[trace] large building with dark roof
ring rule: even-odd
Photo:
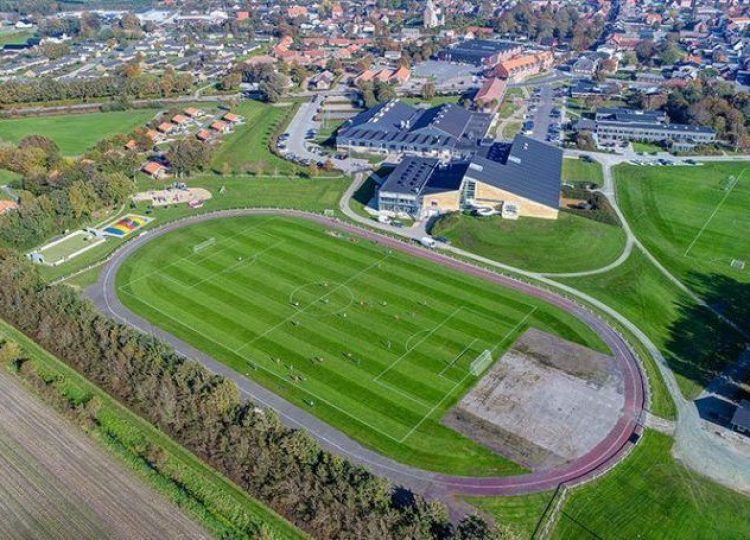
[[[591,131],[595,133],[599,142],[625,141],[670,142],[679,150],[688,149],[696,145],[712,144],[716,139],[716,133],[714,129],[707,127],[683,124],[669,124],[665,113],[657,111],[646,111],[621,108],[601,108],[596,111],[594,120],[584,119],[578,122],[577,129]]]
[[[378,192],[379,211],[396,214],[406,214],[417,219],[469,208],[484,208],[501,209],[506,205],[513,205],[520,216],[554,219],[558,217],[561,185],[562,152],[559,148],[518,134],[511,145],[494,145],[485,152],[475,154],[469,159],[446,162],[433,158],[406,157],[390,174]]]
[[[438,57],[440,60],[474,65],[484,67],[490,67],[495,65],[501,61],[516,55],[520,54],[523,50],[522,46],[512,42],[491,40],[474,39],[456,43],[438,52]]]
[[[447,158],[460,157],[467,158],[477,152],[492,123],[492,115],[469,111],[462,107],[452,104],[446,104],[426,109],[415,107],[396,99],[372,108],[352,118],[339,129],[337,136],[337,146],[339,150],[372,153],[401,153],[414,156]]]

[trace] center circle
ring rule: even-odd
[[[340,314],[345,315],[347,310],[354,302],[354,295],[352,291],[347,285],[333,281],[321,281],[303,285],[294,290],[290,295],[290,304],[301,313],[315,317],[322,317]]]

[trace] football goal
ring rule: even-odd
[[[492,354],[490,350],[485,350],[474,360],[473,360],[470,366],[470,372],[475,376],[480,376],[487,368],[492,362]]]
[[[215,237],[212,237],[202,242],[193,246],[193,253],[197,253],[206,249],[212,246],[216,243]]]

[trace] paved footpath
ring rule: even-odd
[[[529,284],[452,258],[434,251],[330,218],[299,211],[268,209],[245,209],[223,211],[200,215],[166,225],[126,243],[106,265],[97,283],[87,293],[103,312],[144,332],[151,333],[172,344],[179,353],[200,362],[209,369],[234,381],[246,397],[261,405],[275,410],[287,426],[306,430],[326,448],[368,468],[376,473],[425,495],[439,498],[456,508],[455,495],[515,495],[555,489],[562,482],[577,483],[590,478],[617,463],[632,444],[633,434],[642,431],[640,423],[645,401],[645,383],[636,358],[622,337],[604,320],[575,302],[558,294]],[[522,475],[502,477],[465,477],[444,475],[405,465],[371,450],[299,407],[290,403],[247,377],[135,314],[121,303],[116,293],[115,278],[119,268],[135,250],[166,233],[190,225],[214,219],[253,215],[276,215],[306,219],[377,242],[392,249],[411,254],[542,300],[561,308],[581,320],[594,330],[611,349],[615,360],[623,372],[625,402],[623,414],[611,432],[600,443],[579,459],[563,466]]]

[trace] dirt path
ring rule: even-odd
[[[141,481],[81,431],[33,395],[8,373],[0,369],[0,539],[73,539],[96,538],[124,539],[145,538],[210,538],[204,530]]]

